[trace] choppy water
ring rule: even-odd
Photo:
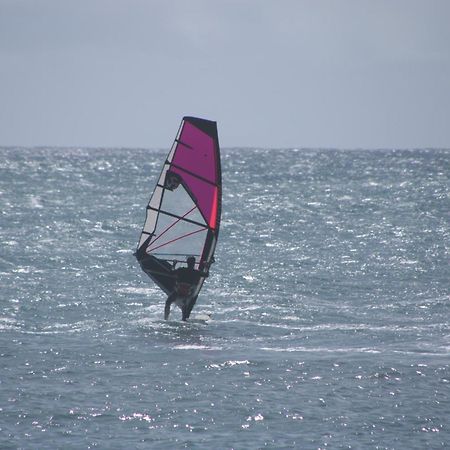
[[[162,321],[164,296],[140,270],[132,255],[144,218],[144,209],[158,176],[165,151],[91,149],[0,149],[0,302],[0,448],[50,449],[109,448],[175,449],[340,448],[418,449],[450,448],[450,224],[450,152],[442,150],[388,151],[230,150],[223,151],[223,219],[216,260],[189,323],[180,323],[178,310],[169,322]],[[212,321],[195,320],[196,315],[212,312]]]

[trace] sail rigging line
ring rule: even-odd
[[[193,205],[195,206],[182,216],[180,217],[170,225],[157,236],[152,242],[152,244],[153,244],[167,232],[180,221],[182,220],[188,215],[195,209],[196,209],[196,205]]]
[[[189,219],[185,217],[174,214],[164,210],[155,208],[148,205],[147,209],[159,212],[160,214],[164,214],[164,215],[179,219],[183,219],[183,222],[186,222],[195,225],[203,227],[205,226],[205,224]],[[150,233],[142,232],[149,235],[150,235]]]
[[[186,256],[184,257],[189,256],[199,257],[201,256],[200,254],[182,253],[168,253],[154,252],[153,255],[164,256]]]
[[[209,228],[205,227],[204,228],[188,233],[173,239],[158,246],[147,250],[150,252],[151,251],[152,252],[157,249],[165,246],[166,245],[170,244],[177,241],[192,235],[203,231],[208,230],[208,229]]]

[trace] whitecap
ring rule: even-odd
[[[212,346],[193,344],[181,344],[173,347],[173,349],[180,350],[209,350],[207,351],[216,350],[222,350],[222,347],[216,346]]]
[[[215,368],[232,367],[238,365],[248,365],[251,363],[247,360],[229,360],[222,363],[216,364],[212,364],[208,367]]]
[[[36,196],[30,196],[30,205],[32,208],[36,208],[39,209],[43,208],[43,206],[40,201],[40,198]]]

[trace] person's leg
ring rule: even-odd
[[[182,310],[182,320],[185,321],[189,318],[190,314],[190,313],[188,305],[192,302],[192,297],[190,296],[184,300]]]
[[[166,321],[169,317],[170,313],[170,308],[171,304],[175,301],[176,297],[176,295],[177,294],[173,293],[167,298],[165,305],[164,314],[164,318]]]
[[[188,297],[184,299],[182,307],[182,321],[186,321],[189,316],[188,311],[188,305],[190,298],[191,297]]]

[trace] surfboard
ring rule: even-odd
[[[220,152],[216,122],[199,118],[186,116],[182,120],[172,147],[163,164],[162,171],[146,208],[146,217],[135,255],[143,271],[169,296],[175,289],[175,281],[172,269],[186,266],[186,257],[193,256],[196,260],[195,269],[205,272],[208,268],[214,257],[220,226],[222,195]],[[190,314],[206,278],[200,277],[187,306],[187,318]]]

